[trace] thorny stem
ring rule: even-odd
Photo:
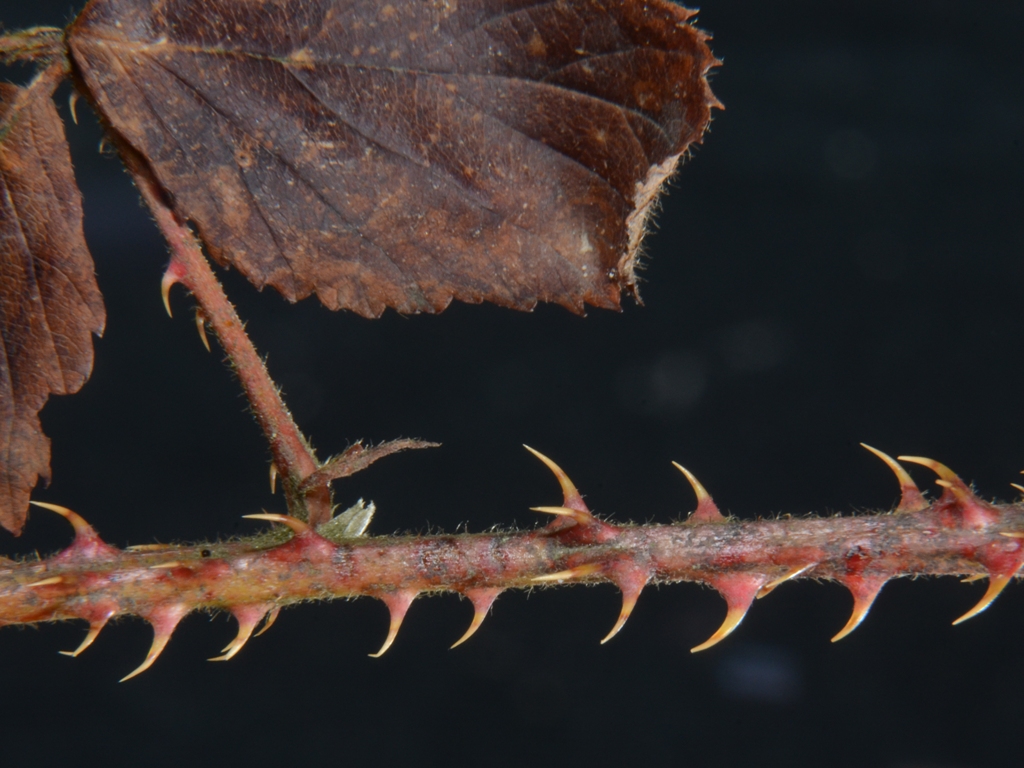
[[[361,504],[316,531],[293,517],[266,514],[250,516],[286,525],[293,533],[286,539],[280,530],[264,538],[189,546],[148,545],[121,550],[106,544],[80,516],[60,506],[41,504],[66,517],[76,530],[73,544],[47,560],[0,561],[0,625],[76,619],[88,621],[90,630],[73,656],[85,649],[114,615],[139,614],[154,626],[154,642],[144,662],[124,680],[146,670],[163,650],[179,621],[192,610],[217,609],[232,612],[239,624],[238,636],[216,660],[231,659],[246,643],[261,620],[271,623],[282,606],[304,601],[369,596],[383,600],[391,614],[390,629],[377,657],[391,646],[410,604],[421,594],[456,591],[472,601],[475,617],[457,646],[477,630],[496,597],[505,590],[578,583],[612,582],[622,590],[622,611],[603,643],[622,629],[646,584],[694,581],[710,585],[726,599],[727,615],[718,631],[691,651],[703,651],[730,635],[756,600],[790,579],[810,578],[836,580],[848,588],[854,601],[851,618],[832,640],[841,640],[861,623],[884,584],[893,578],[927,575],[967,575],[971,581],[988,577],[988,588],[978,603],[954,623],[969,619],[985,610],[1024,566],[1024,504],[994,504],[981,500],[950,469],[927,458],[904,457],[934,469],[944,490],[940,498],[928,504],[900,465],[879,453],[898,472],[904,496],[896,512],[852,517],[739,521],[724,518],[701,485],[692,478],[699,509],[683,524],[616,525],[593,517],[563,471],[543,456],[563,484],[564,506],[535,508],[556,517],[554,523],[538,530],[446,535],[369,537],[361,535],[370,513]],[[334,524],[362,514],[357,528],[331,529]]]
[[[169,206],[160,186],[146,163],[130,148],[122,147],[126,164],[168,244],[173,255],[167,272],[173,282],[181,282],[192,292],[206,320],[213,328],[241,383],[254,415],[264,433],[270,447],[274,464],[281,476],[289,512],[295,517],[308,521],[314,528],[331,519],[331,493],[326,481],[309,487],[302,482],[319,470],[319,464],[311,448],[294,421],[269,373],[192,232]]]

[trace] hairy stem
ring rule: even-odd
[[[612,582],[623,591],[623,608],[606,641],[623,626],[644,587],[649,583],[700,582],[717,589],[727,601],[727,616],[719,631],[693,651],[710,647],[734,630],[756,599],[788,580],[807,578],[836,580],[848,587],[855,602],[850,620],[834,639],[842,638],[858,626],[886,581],[897,577],[956,575],[990,580],[984,597],[960,622],[984,610],[1024,565],[1024,505],[983,502],[943,464],[907,456],[936,470],[944,490],[940,499],[928,504],[899,465],[885,456],[899,470],[904,500],[895,512],[849,517],[739,521],[722,518],[710,497],[688,472],[698,496],[698,508],[686,523],[663,525],[615,525],[592,516],[568,478],[549,460],[565,492],[563,506],[537,508],[555,517],[551,525],[532,531],[450,535],[367,537],[359,535],[368,520],[368,508],[357,507],[316,530],[300,520],[284,515],[251,515],[288,526],[250,540],[182,547],[154,545],[120,550],[103,543],[83,519],[66,509],[50,506],[73,523],[77,535],[71,546],[45,561],[0,561],[0,625],[81,618],[91,625],[83,649],[113,615],[128,613],[144,616],[154,627],[154,645],[139,672],[155,660],[181,618],[196,609],[222,609],[236,615],[240,633],[226,655],[235,655],[264,616],[272,620],[282,606],[312,600],[369,595],[385,601],[391,612],[391,627],[380,655],[391,645],[409,605],[420,593],[457,592],[472,600],[476,616],[460,644],[479,627],[494,599],[504,590],[577,583]]]
[[[4,35],[0,35],[0,62],[8,64],[20,61],[32,61],[36,62],[65,57],[64,38],[64,29],[49,27],[34,27],[28,29],[20,30]]]
[[[179,281],[192,292],[206,320],[212,327],[239,378],[254,415],[268,441],[276,470],[281,474],[289,512],[317,527],[331,518],[331,495],[327,482],[313,484],[303,483],[319,469],[319,464],[310,446],[295,423],[265,365],[248,336],[235,308],[231,304],[192,232],[169,206],[159,185],[146,164],[131,149],[123,148],[122,153],[141,193],[171,249],[172,257],[165,278],[165,288]]]

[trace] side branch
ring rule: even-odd
[[[193,234],[168,205],[163,192],[146,164],[128,148],[123,148],[122,153],[141,193],[169,245],[172,255],[164,280],[165,291],[175,282],[181,282],[192,292],[206,321],[210,323],[233,366],[256,418],[270,446],[275,469],[281,475],[289,510],[294,516],[307,520],[315,527],[331,519],[331,495],[327,483],[303,483],[319,469],[318,461],[285,405],[277,388],[247,334],[235,309],[228,299]]]
[[[35,27],[18,31],[0,36],[0,62],[7,64],[21,61],[42,62],[65,57],[64,38],[64,29],[51,27]]]

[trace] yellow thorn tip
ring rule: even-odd
[[[799,576],[814,567],[816,563],[812,563],[804,566],[793,568],[784,575],[766,584],[759,589],[755,597],[758,599],[765,597],[777,587],[786,582]]]
[[[388,634],[381,648],[375,653],[367,654],[372,658],[379,658],[392,646],[408,610],[418,593],[411,590],[400,590],[381,597],[388,608],[390,615],[390,621]]]
[[[873,600],[863,602],[856,602],[850,617],[846,625],[836,635],[831,638],[831,642],[835,643],[844,638],[854,631],[863,621],[867,615],[871,607]]]
[[[579,514],[577,511],[567,507],[559,506],[540,506],[530,508],[530,510],[543,513],[561,516],[574,517]]]
[[[990,578],[988,589],[979,602],[969,611],[953,622],[953,625],[957,625],[975,616],[988,608],[1012,579],[1012,576],[996,576]]]
[[[195,320],[200,338],[203,345],[207,352],[211,352],[211,348],[206,331],[206,319],[204,314],[200,310],[196,310]]]
[[[565,581],[590,575],[601,570],[602,566],[596,563],[590,563],[575,568],[541,576],[533,577],[531,581],[540,583]]]
[[[472,637],[482,624],[487,614],[487,610],[475,610],[473,618],[469,627],[466,631],[449,649],[453,649],[464,643]]]
[[[31,500],[30,499],[29,504],[52,511],[64,517],[72,526],[75,531],[76,535],[86,535],[92,533],[92,528],[81,516],[68,508],[58,505]]]
[[[141,665],[120,680],[119,682],[124,682],[142,673],[149,669],[163,651],[169,641],[171,634],[169,632],[164,634],[155,636],[149,652]]]
[[[673,460],[672,464],[683,474],[690,484],[697,499],[697,505],[690,519],[695,522],[721,522],[725,519],[710,495],[703,486],[690,471]]]
[[[502,588],[481,588],[468,591],[464,595],[470,599],[474,608],[474,615],[468,630],[449,648],[453,649],[461,645],[474,635],[482,624],[495,600],[502,592]]]
[[[672,463],[687,479],[696,495],[699,505],[702,500],[711,499],[711,497],[704,487],[690,471],[678,463],[674,461]]]
[[[725,619],[719,629],[705,642],[691,649],[691,653],[699,652],[707,649],[715,645],[734,631],[744,618],[748,608],[733,607],[735,608],[730,608]]]
[[[525,448],[536,457],[542,461],[553,473],[558,481],[563,492],[563,496],[566,502],[576,498],[581,498],[579,493],[575,486],[564,471],[552,460],[538,451],[529,446],[524,444]]]
[[[173,319],[173,315],[169,299],[170,290],[173,285],[178,282],[177,278],[168,269],[164,274],[161,280],[161,295],[164,307],[169,317]]]
[[[264,520],[279,523],[287,526],[297,535],[310,531],[311,529],[309,525],[303,521],[289,515],[263,513],[265,514],[254,514],[241,516],[242,518]]]
[[[392,645],[396,638],[402,622],[402,618],[394,619],[390,622],[388,635],[380,649],[375,653],[367,654],[372,658],[381,658]]]
[[[133,545],[125,547],[124,551],[137,553],[142,552],[160,551],[173,548],[173,545],[163,544],[145,544],[141,545]]]
[[[226,661],[231,659],[241,650],[251,637],[255,627],[263,617],[262,613],[254,616],[239,620],[239,625],[237,634],[233,641],[223,648],[221,656],[210,658],[209,661]]]
[[[896,512],[915,512],[926,508],[927,504],[919,489],[909,474],[897,461],[887,454],[863,442],[859,444],[885,463],[896,476],[901,488],[901,500]]]
[[[106,620],[91,625],[87,634],[79,646],[74,651],[59,651],[60,654],[74,658],[81,654],[84,651],[95,641],[106,623]]]
[[[69,111],[74,125],[78,126],[77,110],[76,108],[80,95],[77,90],[72,90],[69,95],[68,102]]]
[[[258,637],[270,629],[277,619],[280,613],[281,608],[279,606],[272,609],[267,616],[264,625],[259,631],[255,633],[254,637]]]
[[[63,581],[63,576],[54,576],[24,585],[27,588],[31,588],[57,584]]]
[[[945,465],[932,459],[926,457],[901,455],[896,458],[901,461],[905,461],[927,467],[937,474],[942,479],[951,482],[955,482],[959,479],[955,472]]]
[[[610,631],[600,642],[601,645],[605,644],[618,634],[625,624],[635,607],[639,594],[631,595],[623,594],[623,602],[620,614],[615,624]]]

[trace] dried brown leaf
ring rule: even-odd
[[[292,301],[316,292],[325,305],[374,316],[390,306],[403,312],[438,311],[455,298],[530,309],[539,300],[554,301],[581,312],[584,304],[617,308],[621,291],[634,291],[636,255],[657,190],[690,144],[700,139],[715,101],[704,77],[714,61],[702,34],[687,23],[693,13],[667,0],[373,0],[279,0],[258,3],[239,0],[92,0],[70,31],[69,47],[94,100],[117,133],[145,157],[181,215],[193,221],[215,259],[237,266],[256,286],[273,285]]]
[[[77,392],[92,371],[93,353],[90,332],[100,334],[104,328],[105,312],[82,229],[82,206],[61,121],[50,96],[63,74],[59,63],[45,71],[25,88],[0,83],[0,525],[18,535],[25,521],[29,493],[40,477],[49,480],[50,440],[42,433],[38,414],[49,395]]]

